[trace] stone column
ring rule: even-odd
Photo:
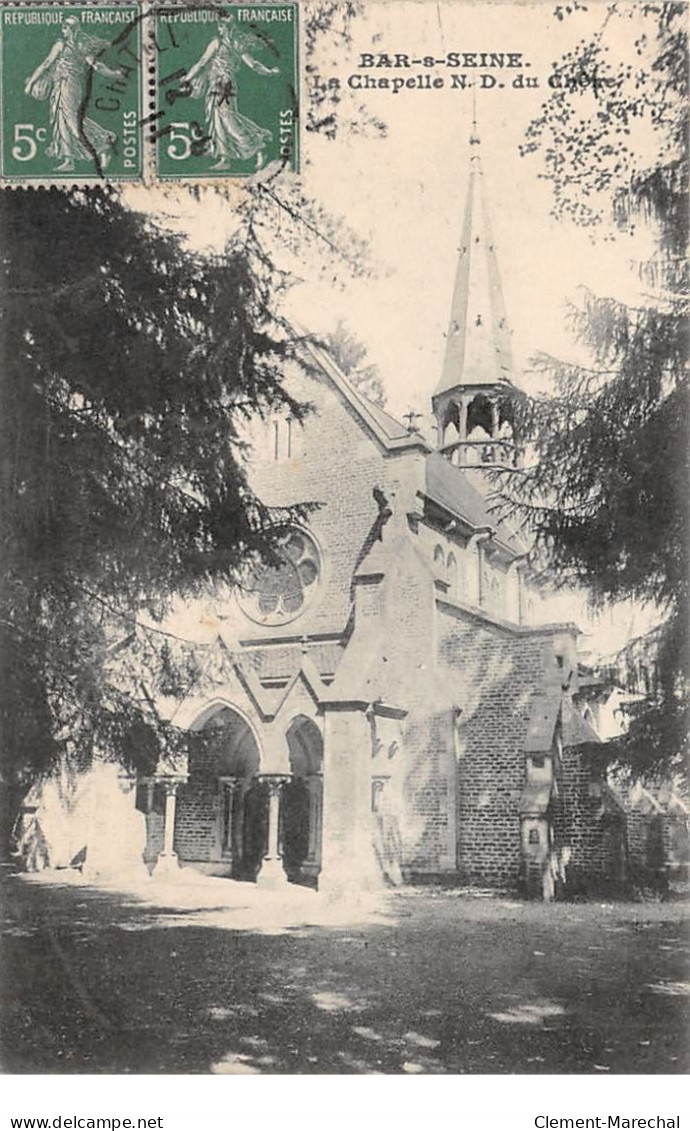
[[[267,784],[269,791],[268,838],[268,848],[263,860],[260,872],[257,878],[257,885],[266,888],[278,888],[287,884],[287,877],[284,870],[280,848],[280,832],[279,828],[280,802],[283,785],[290,779],[287,775],[271,774],[259,775],[259,780]]]
[[[234,798],[239,781],[233,777],[222,777],[220,781],[220,802],[218,848],[218,858],[224,862],[232,863],[235,855],[234,843],[235,839],[234,830]]]
[[[470,401],[469,397],[463,396],[460,400],[458,405],[459,421],[459,429],[461,445],[458,449],[458,465],[463,466],[468,465],[468,454],[470,450],[467,446],[468,432],[468,413]]]
[[[181,783],[180,779],[164,778],[162,782],[165,792],[164,840],[163,848],[152,871],[158,876],[177,873],[179,869],[179,861],[174,849],[174,833],[177,789]]]
[[[248,787],[248,778],[237,779],[237,792],[238,800],[236,804],[236,818],[233,822],[232,831],[232,849],[233,875],[237,874],[237,868],[243,866],[244,854],[244,834],[245,798]]]

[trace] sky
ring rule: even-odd
[[[629,295],[635,285],[629,265],[645,236],[604,239],[611,231],[603,229],[594,243],[588,231],[551,218],[551,185],[538,176],[543,170],[540,156],[521,157],[518,151],[527,126],[547,95],[551,64],[579,38],[588,37],[602,24],[603,12],[599,2],[561,22],[553,16],[553,3],[523,4],[369,0],[365,16],[354,21],[352,47],[324,50],[316,62],[323,79],[340,81],[346,115],[359,102],[387,124],[386,138],[344,134],[334,141],[303,133],[301,186],[331,214],[341,217],[368,246],[374,277],[348,280],[344,290],[320,277],[309,260],[285,261],[303,281],[289,295],[286,310],[310,330],[326,334],[342,318],[368,348],[371,361],[378,364],[391,411],[399,416],[411,406],[425,411],[440,372],[469,173],[469,142],[475,98],[485,180],[513,344],[517,380],[530,387],[530,359],[539,350],[573,358],[576,348],[565,327],[566,306],[582,285],[620,296]],[[408,52],[414,59],[430,53],[437,58],[453,51],[521,53],[529,69],[491,72],[505,87],[452,89],[449,69],[436,67],[425,73],[446,78],[443,89],[350,92],[347,76],[366,73],[359,65],[361,52]],[[184,196],[166,200],[167,217],[186,231],[195,248],[221,249],[234,223],[232,204],[208,191],[200,204]],[[365,71],[378,77],[424,73],[424,67],[405,70],[378,68]],[[511,81],[520,73],[537,79],[538,89],[514,89]],[[482,72],[467,70],[468,80]]]
[[[542,156],[519,156],[526,129],[548,95],[552,64],[580,38],[589,39],[605,19],[605,7],[597,2],[559,22],[552,3],[472,3],[454,0],[369,0],[364,16],[354,20],[352,45],[326,44],[314,61],[323,80],[340,82],[342,116],[352,115],[360,104],[386,124],[386,137],[343,130],[335,141],[302,132],[300,187],[331,214],[340,217],[368,245],[372,275],[338,284],[307,255],[297,262],[277,246],[276,258],[300,279],[287,296],[285,311],[311,331],[325,335],[342,319],[368,348],[368,360],[378,366],[390,412],[399,417],[410,409],[426,413],[441,370],[468,180],[472,119],[476,111],[486,189],[512,341],[516,381],[528,390],[535,385],[530,360],[540,350],[571,359],[579,354],[567,328],[566,308],[581,286],[618,297],[633,298],[638,288],[630,261],[649,252],[649,234],[611,238],[612,230],[601,227],[595,240],[588,230],[552,218],[551,184],[542,177]],[[511,70],[459,68],[471,81],[484,72],[499,80],[490,88],[453,89],[448,67],[362,68],[361,53],[408,53],[413,59],[432,54],[437,60],[451,51],[521,53],[525,67]],[[221,250],[235,223],[232,200],[203,189],[198,202],[185,193],[165,197],[166,222],[182,230],[197,250]],[[349,91],[348,75],[388,76],[427,74],[445,79],[442,89]],[[162,205],[154,190],[133,190],[133,202],[156,211]],[[639,617],[629,609],[618,620],[622,637],[638,630]],[[537,88],[512,85],[517,74],[537,79]],[[619,634],[607,613],[604,628],[614,647]],[[622,22],[620,35],[633,36],[635,25]],[[631,50],[630,43],[620,42],[621,53]]]

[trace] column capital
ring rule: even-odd
[[[268,773],[257,775],[257,780],[263,784],[267,785],[271,796],[279,795],[283,786],[292,780],[293,775],[286,773]]]
[[[175,795],[179,786],[187,783],[187,775],[169,775],[161,776],[156,776],[154,780],[156,784],[161,784],[165,791],[166,795]]]

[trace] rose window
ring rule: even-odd
[[[245,586],[241,602],[244,610],[250,618],[263,624],[276,625],[286,623],[300,614],[315,591],[319,573],[319,558],[317,549],[311,538],[303,532],[294,530],[286,536],[276,551],[280,559],[278,564],[262,564],[258,566]]]

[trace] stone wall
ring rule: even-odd
[[[516,887],[520,881],[521,862],[519,802],[525,778],[525,741],[533,694],[542,689],[553,661],[553,647],[548,637],[517,633],[461,610],[444,606],[439,621],[439,657],[441,664],[457,672],[462,692],[457,701],[462,709],[458,730],[457,818],[457,869],[462,881],[494,887]]]
[[[625,816],[605,783],[602,767],[589,751],[565,746],[559,778],[559,794],[554,813],[554,828],[557,846],[568,851],[569,857],[565,872],[565,895],[623,885],[626,879]]]
[[[213,750],[200,748],[192,753],[189,760],[189,781],[178,788],[176,811],[174,847],[181,861],[207,862],[219,859],[218,829],[219,790],[217,773],[217,755]]]

